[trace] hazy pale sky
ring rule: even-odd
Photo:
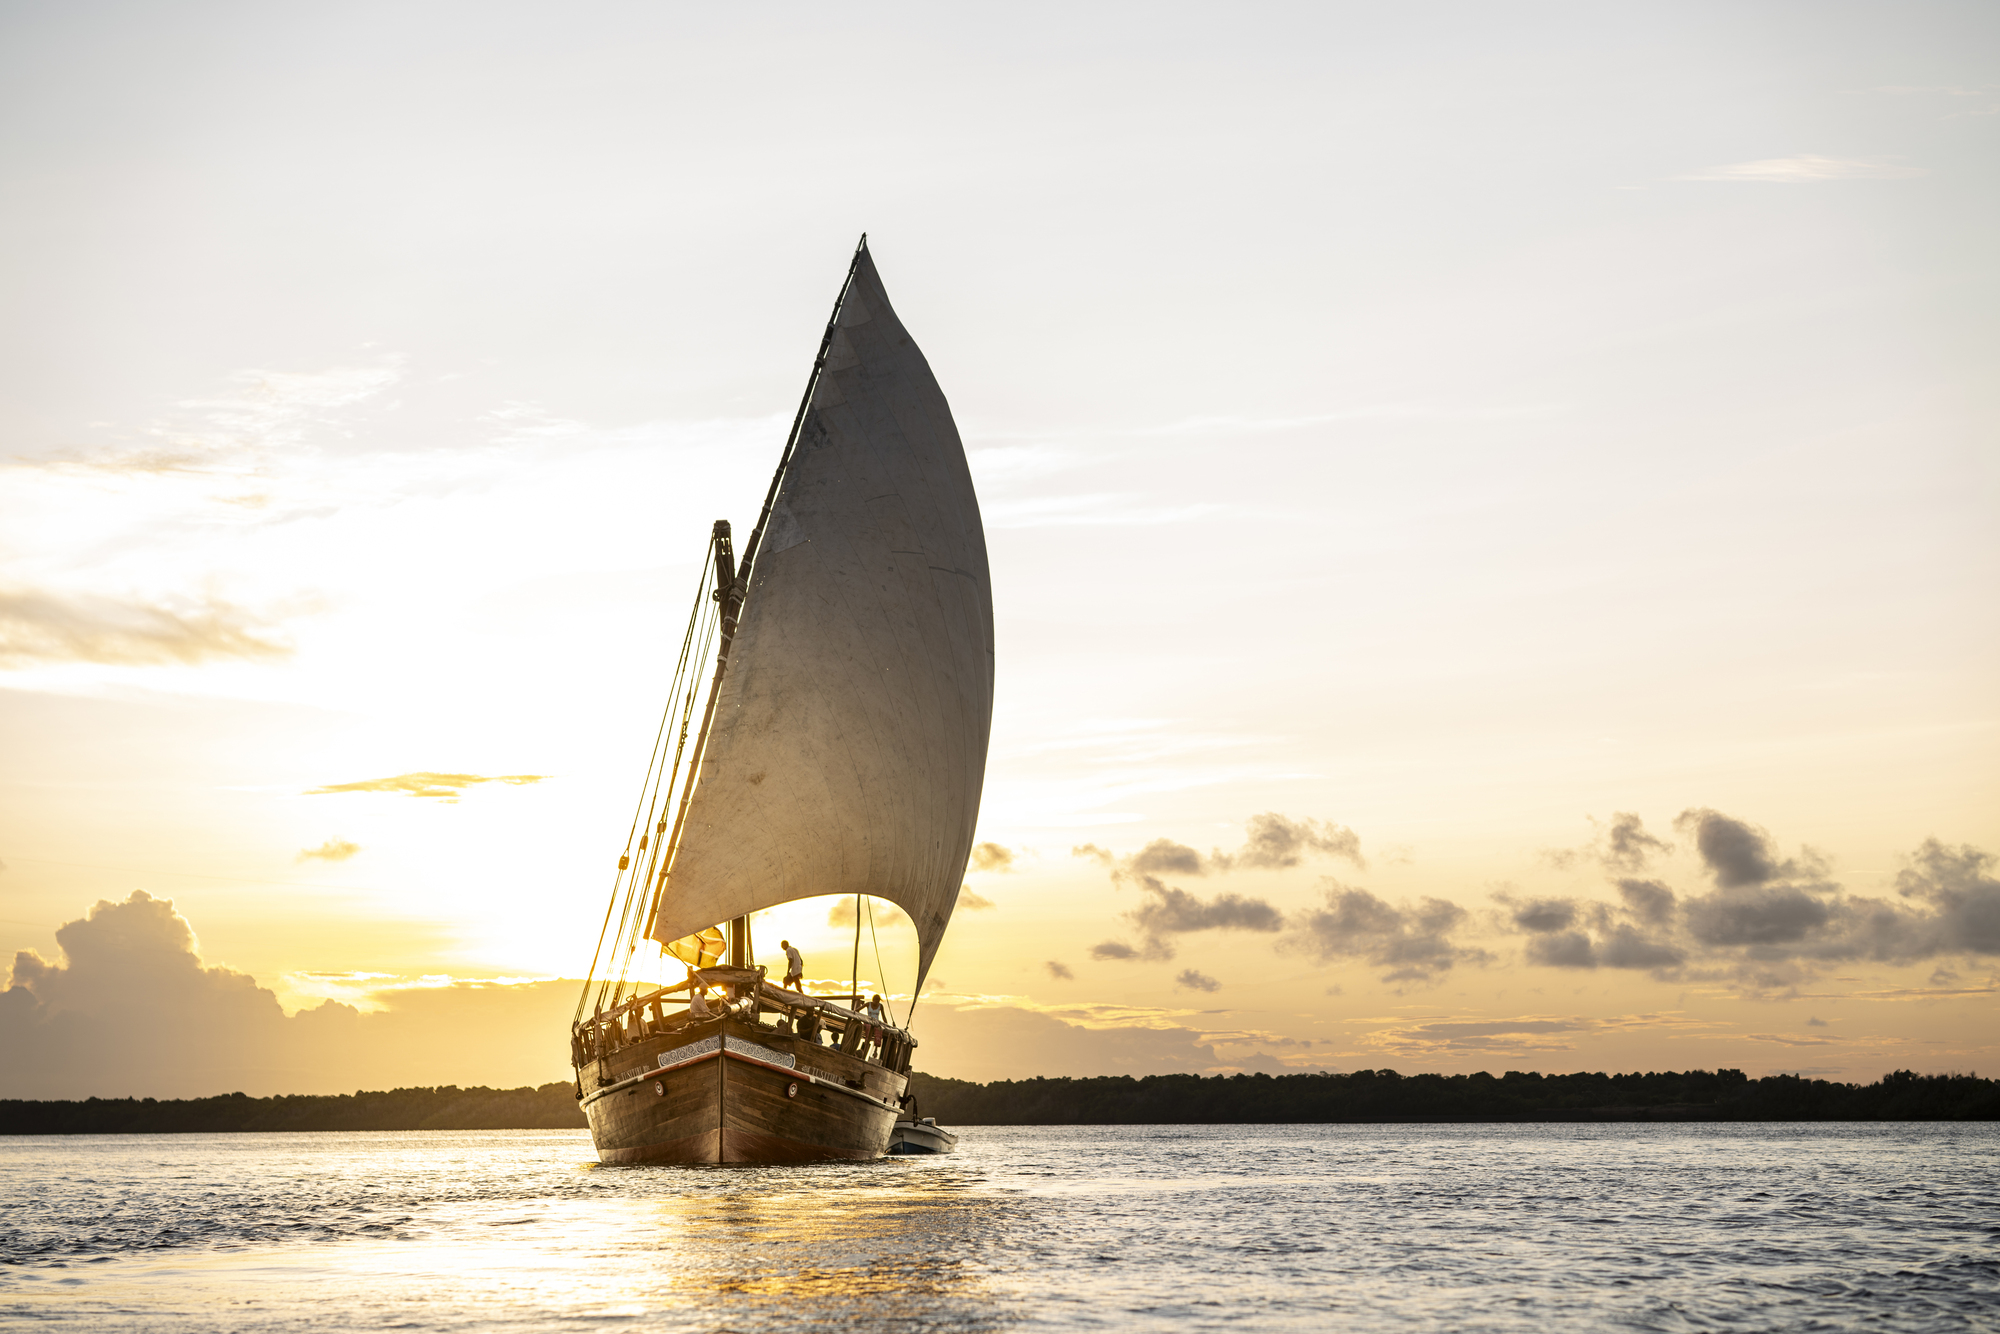
[[[38,1052],[89,1048],[114,1010],[209,1034],[198,1060],[143,1042],[117,1078],[49,1056],[0,1092],[151,1093],[560,1078],[571,987],[588,960],[710,520],[752,520],[856,235],[866,229],[890,294],[951,397],[981,491],[996,586],[999,698],[981,836],[993,845],[916,1014],[925,1069],[968,1076],[1158,1069],[1780,1068],[1846,1075],[1993,1066],[2000,995],[2000,441],[2000,12],[1987,4],[755,6],[6,3],[0,23],[0,944],[28,951],[0,1019]],[[800,939],[813,976],[846,977],[849,936],[816,902],[759,921],[761,952]],[[908,927],[888,925],[876,979],[908,989]],[[423,1064],[440,1031],[478,1035],[449,1073]]]

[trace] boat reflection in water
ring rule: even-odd
[[[727,1192],[660,1202],[638,1226],[653,1239],[626,1277],[638,1309],[657,1315],[694,1309],[706,1312],[710,1328],[790,1328],[806,1317],[813,1328],[999,1329],[1015,1324],[1012,1295],[989,1289],[981,1260],[1021,1221],[1013,1203],[976,1193],[981,1182],[931,1167],[898,1171],[814,1168],[811,1186],[732,1171]],[[691,1173],[675,1172],[685,1185]]]

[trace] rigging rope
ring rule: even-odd
[[[712,535],[698,570],[695,600],[676,664],[675,673],[652,748],[638,802],[623,850],[590,968],[580,993],[572,1023],[579,1021],[590,997],[592,982],[597,980],[597,969],[609,937],[611,917],[619,902],[621,884],[625,887],[626,911],[620,915],[620,930],[612,951],[614,957],[624,934],[624,920],[629,913],[633,889],[644,873],[633,875],[628,883],[626,877],[627,865],[633,851],[633,836],[637,831],[641,813],[649,810],[648,789],[658,792],[654,782],[663,758],[663,742],[688,665],[689,653],[696,636],[696,628],[702,612],[702,596],[707,587],[707,571],[712,559],[714,540]],[[600,1009],[603,991],[599,988]]]
[[[886,994],[888,987],[886,980],[886,970],[882,962],[873,914],[871,897],[868,901],[868,925],[878,973],[878,984],[884,985]],[[885,994],[885,1006],[889,1002]],[[893,1010],[890,1015],[893,1019]]]
[[[612,957],[617,959],[625,942],[634,904],[641,886],[647,882],[657,849],[651,855],[642,858],[642,865],[627,883],[617,933],[613,940]],[[705,581],[697,586],[697,599],[690,616],[689,628],[684,637],[682,650],[669,696],[668,718],[687,674],[689,654],[696,637],[695,632],[702,614],[701,593],[705,588]],[[672,784],[663,762],[656,762],[656,767],[649,770],[646,785],[642,786],[641,809],[645,810],[649,821],[662,783]],[[602,1011],[607,993],[612,991],[613,979],[608,974],[599,988],[596,1009]],[[617,974],[621,988],[626,968],[621,964]],[[642,845],[650,841],[642,835]]]
[[[685,678],[687,685],[680,728],[671,768],[664,781],[655,788],[648,815],[656,833],[663,833],[666,806],[671,804],[677,785],[685,792],[695,778],[691,767],[683,778],[682,771],[694,703],[700,692],[700,681],[721,615],[719,608],[698,609],[697,614],[702,624],[699,647],[691,661],[692,671]],[[651,904],[657,901],[659,884],[668,872],[672,850],[663,838],[655,841],[647,858],[645,878],[633,880],[628,890],[629,933],[626,919],[621,919],[619,944],[625,947],[615,987],[609,988],[613,1007],[622,999],[634,956],[651,922]]]

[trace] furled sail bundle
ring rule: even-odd
[[[745,555],[753,561],[744,603],[667,879],[647,934],[662,945],[754,911],[811,896],[866,894],[891,901],[909,913],[917,928],[919,988],[949,922],[974,837],[990,731],[994,675],[991,588],[983,530],[966,457],[943,392],[888,301],[871,256],[862,248],[762,536]]]

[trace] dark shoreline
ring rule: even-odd
[[[2000,1081],[1969,1075],[1924,1076],[1901,1070],[1865,1086],[1779,1075],[1752,1080],[1735,1070],[1616,1074],[1400,1075],[1392,1070],[1364,1070],[1345,1074],[1111,1077],[997,1082],[983,1085],[916,1075],[911,1083],[924,1113],[949,1124],[1204,1124],[1597,1122],[1939,1121],[2000,1119]]]
[[[2000,1120],[2000,1081],[1969,1075],[1922,1076],[1901,1070],[1865,1086],[1781,1075],[1752,1080],[1734,1070],[1628,1074],[1401,1075],[1373,1070],[1341,1074],[1063,1078],[979,1083],[913,1075],[920,1113],[954,1125],[1886,1121]],[[239,1093],[199,1099],[0,1100],[0,1134],[26,1135],[583,1128],[584,1120],[568,1082],[532,1088],[414,1088],[343,1095],[251,1098]]]

